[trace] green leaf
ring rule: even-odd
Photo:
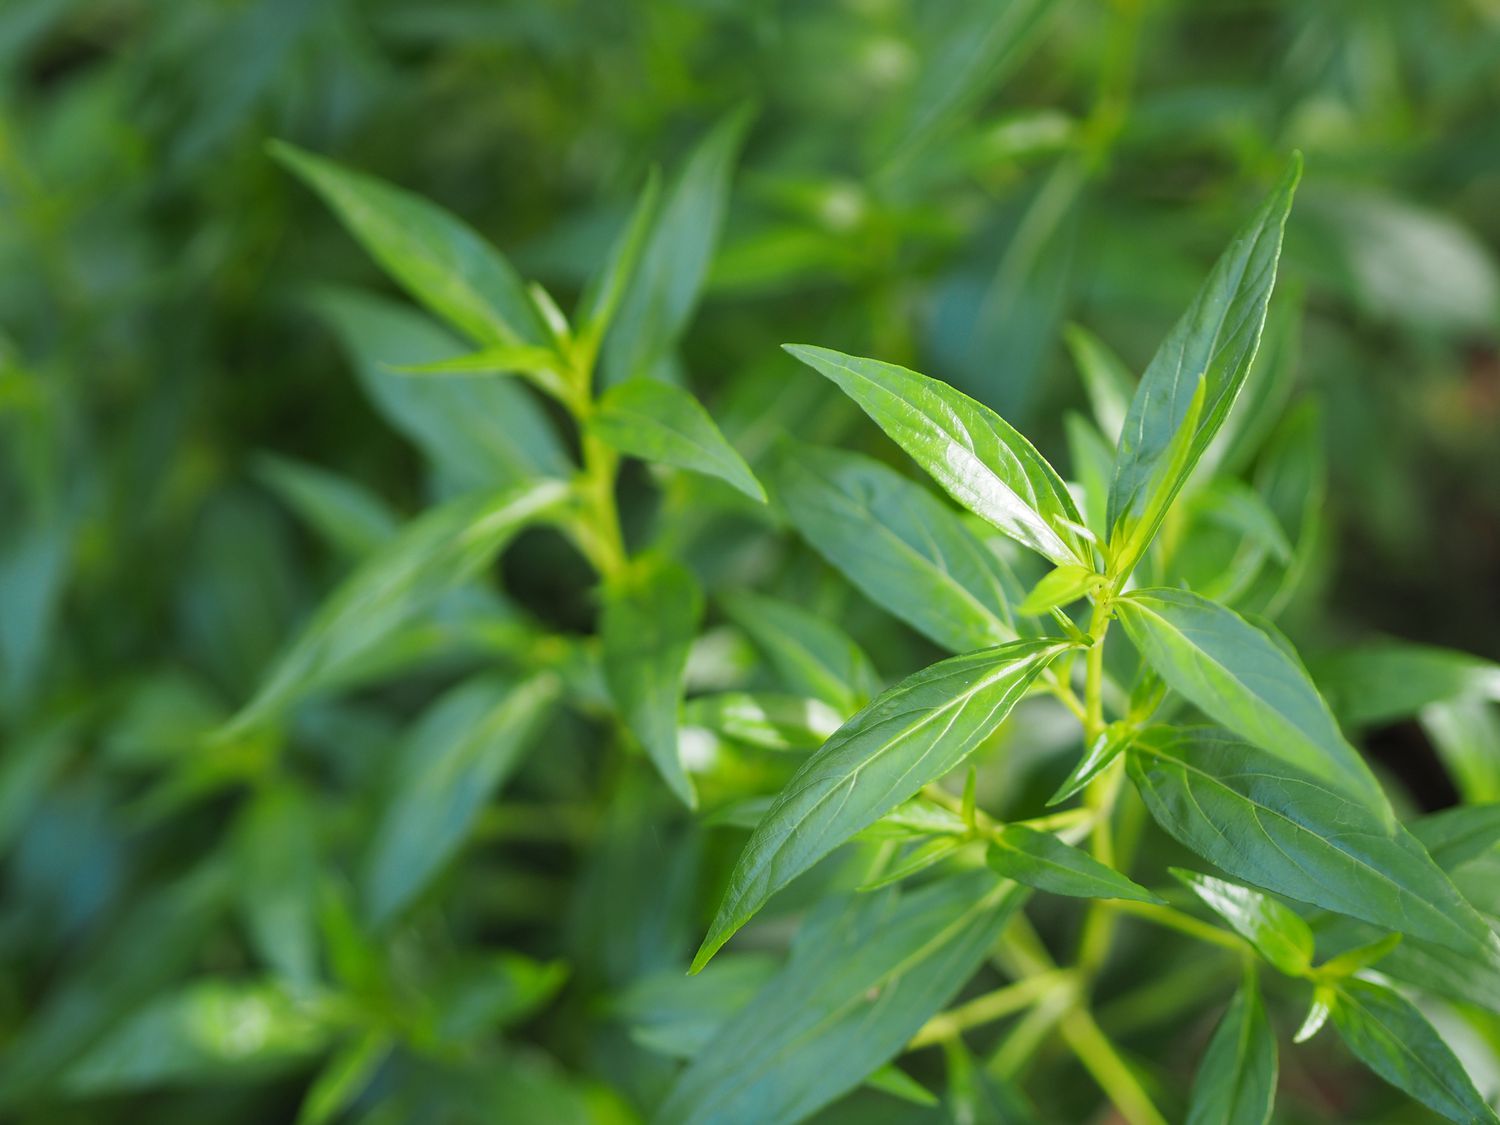
[[[827,899],[816,908],[800,930],[785,968],[744,1008],[730,1020],[679,1078],[655,1119],[661,1125],[707,1122],[724,1125],[800,1120],[853,1087],[894,1056],[931,1015],[946,1004],[973,973],[1024,896],[1024,891],[977,870],[907,892],[898,887],[848,899]]]
[[[397,529],[397,518],[380,498],[356,483],[317,467],[274,455],[264,454],[256,458],[255,470],[258,477],[313,530],[337,550],[351,559],[362,558],[391,537]]]
[[[1156,895],[1079,849],[1059,840],[1056,836],[1018,824],[1002,826],[991,838],[985,861],[992,870],[1019,883],[1051,893],[1086,898],[1118,898],[1157,903],[1162,902]]]
[[[1094,419],[1099,431],[1112,446],[1117,443],[1135,391],[1135,379],[1121,359],[1092,333],[1075,324],[1068,324],[1064,330],[1064,340],[1083,381]]]
[[[1065,606],[1083,597],[1103,581],[1103,577],[1091,568],[1069,563],[1054,569],[1040,579],[1017,608],[1018,612],[1034,616],[1048,614],[1051,610]]]
[[[420,363],[388,365],[392,371],[408,376],[519,375],[544,393],[571,408],[577,395],[554,349],[526,345],[488,346],[477,351]]]
[[[541,344],[548,338],[521,281],[506,259],[466,224],[425,199],[277,140],[270,145],[270,152],[323,198],[372,257],[416,299],[476,342],[496,345]]]
[[[316,833],[318,808],[299,787],[284,784],[264,789],[246,808],[236,826],[234,857],[238,905],[252,946],[263,961],[289,983],[305,989],[318,979],[317,910],[317,876],[322,858]]]
[[[868,892],[898,883],[943,861],[968,845],[970,841],[960,837],[940,836],[915,845],[877,876],[863,883],[858,889],[863,892]]]
[[[667,191],[636,270],[619,304],[604,346],[606,385],[649,373],[671,351],[690,318],[716,248],[727,205],[732,171],[752,114],[742,109],[723,118],[695,149]]]
[[[602,269],[593,276],[580,298],[575,316],[577,363],[582,370],[592,370],[600,346],[625,295],[630,289],[643,256],[656,214],[660,193],[660,174],[654,166],[649,172],[633,213],[611,248],[608,258]]]
[[[605,586],[600,630],[605,681],[625,724],[642,746],[671,790],[689,807],[696,806],[696,794],[680,758],[678,728],[684,668],[703,615],[703,596],[695,579],[686,568],[661,556],[644,556]]]
[[[1134,739],[1138,730],[1132,725],[1121,723],[1111,724],[1095,738],[1068,776],[1046,802],[1049,807],[1058,804],[1074,795],[1096,777],[1117,758]]]
[[[1223,1016],[1201,1062],[1192,1089],[1187,1125],[1266,1125],[1273,1111],[1278,1077],[1277,1043],[1253,977],[1247,977]]]
[[[1116,601],[1117,613],[1135,647],[1165,681],[1213,719],[1293,765],[1331,783],[1389,819],[1391,815],[1384,794],[1358,752],[1345,741],[1333,717],[1301,665],[1290,658],[1277,641],[1230,610],[1184,590],[1137,590]]]
[[[1253,946],[1267,962],[1284,974],[1295,977],[1305,976],[1311,967],[1314,950],[1314,934],[1304,919],[1282,903],[1250,888],[1179,868],[1170,868],[1171,873],[1188,887],[1208,906]]]
[[[1234,877],[1277,893],[1470,954],[1489,938],[1488,928],[1417,842],[1404,828],[1277,758],[1221,732],[1205,728],[1178,731],[1158,728],[1142,735],[1127,752],[1127,769],[1153,816],[1178,841]]]
[[[1421,725],[1463,799],[1472,803],[1500,802],[1500,716],[1490,704],[1472,701],[1433,703],[1424,708],[1420,718]]]
[[[1424,846],[1437,864],[1445,870],[1449,870],[1490,850],[1500,843],[1500,803],[1458,806],[1425,816],[1409,825],[1411,832]]]
[[[1368,981],[1350,978],[1334,989],[1330,1015],[1336,1029],[1353,1054],[1382,1078],[1450,1120],[1465,1125],[1491,1125],[1500,1120],[1479,1094],[1460,1061],[1415,1006],[1393,990]]]
[[[842,725],[845,716],[819,700],[796,696],[740,692],[728,692],[697,697],[685,704],[682,724],[707,729],[727,738],[769,750],[804,750],[817,748]]]
[[[676,1058],[690,1058],[699,1053],[730,1018],[746,1006],[780,968],[775,958],[763,953],[723,955],[697,976],[688,977],[676,966],[649,974],[631,983],[612,1002],[609,1010],[629,1027],[631,1038],[650,1051]]]
[[[735,593],[721,596],[719,602],[725,613],[759,648],[788,688],[822,700],[843,716],[862,708],[879,689],[879,678],[867,655],[837,625],[796,605],[759,594]]]
[[[381,1029],[365,1033],[331,1056],[309,1086],[300,1105],[295,1125],[325,1125],[338,1119],[340,1114],[361,1095],[394,1045],[394,1038],[387,1030]]]
[[[588,419],[588,427],[597,437],[615,449],[630,456],[717,477],[760,503],[767,500],[763,489],[739,454],[730,446],[706,410],[687,390],[655,379],[640,377],[621,382],[605,393]]]
[[[1372,942],[1349,949],[1329,959],[1316,968],[1316,977],[1323,981],[1352,976],[1381,961],[1403,942],[1403,934],[1390,933]]]
[[[1277,518],[1257,492],[1240,481],[1222,477],[1213,481],[1192,497],[1192,508],[1198,517],[1241,534],[1248,544],[1266,553],[1279,563],[1286,566],[1291,560],[1293,551]]]
[[[1008,574],[999,559],[965,527],[955,512],[921,486],[874,460],[842,451],[787,444],[780,446],[767,474],[772,491],[801,536],[872,601],[950,651],[963,652],[989,646],[1016,636],[1009,617]]]
[[[777,891],[847,839],[958,766],[996,730],[1044,667],[1070,645],[1052,639],[1020,641],[944,660],[901,681],[852,718],[797,771],[753,833],[731,875],[729,887],[692,967],[697,970]]]
[[[991,410],[948,385],[893,364],[849,356],[825,348],[785,344],[787,352],[833,381],[958,502],[1013,538],[1061,565],[1091,560],[1091,553],[1065,521],[1077,526],[1083,521],[1063,481],[1027,440]]]
[[[1341,719],[1352,726],[1373,726],[1416,715],[1434,703],[1473,701],[1500,701],[1500,665],[1459,651],[1398,642],[1380,642],[1335,653],[1313,662],[1312,671]]]
[[[1283,230],[1302,168],[1301,155],[1294,155],[1281,181],[1220,258],[1192,304],[1168,335],[1141,378],[1122,429],[1108,508],[1111,537],[1128,521],[1144,520],[1155,491],[1165,496],[1156,523],[1224,422],[1248,372],[1258,346],[1280,254]],[[1203,409],[1194,426],[1187,455],[1169,478],[1161,479],[1158,471],[1185,420],[1201,381],[1204,389]],[[1148,523],[1141,533],[1148,542],[1156,529]]]
[[[559,691],[555,678],[545,674],[519,684],[500,677],[472,679],[449,691],[422,713],[403,740],[363,866],[361,887],[368,917],[376,926],[391,920],[409,904],[463,844],[485,803],[513,770],[540,727]]]
[[[255,697],[218,734],[230,739],[277,717],[293,704],[330,684],[395,631],[431,605],[442,593],[476,576],[520,529],[549,515],[565,498],[568,490],[559,482],[534,482],[495,492],[462,496],[423,514],[367,559],[329,596],[270,672]]]

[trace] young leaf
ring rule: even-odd
[[[1381,961],[1403,942],[1403,934],[1392,933],[1372,942],[1345,951],[1319,965],[1315,971],[1317,978],[1326,981],[1355,975]]]
[[[1070,645],[1051,640],[1019,641],[945,660],[902,680],[853,717],[797,771],[752,835],[735,868],[722,903],[694,961],[695,972],[782,887],[850,837],[959,765],[997,729],[1042,669]]]
[[[1102,576],[1090,568],[1075,564],[1067,564],[1054,569],[1040,579],[1017,608],[1018,612],[1034,616],[1046,614],[1053,609],[1065,606],[1084,596],[1102,581]]]
[[[1301,1024],[1293,1037],[1294,1044],[1301,1044],[1314,1037],[1327,1021],[1333,1000],[1333,988],[1326,984],[1318,984],[1315,989],[1312,1000]]]
[[[681,761],[678,743],[678,724],[683,674],[690,648],[697,634],[703,611],[702,594],[692,574],[679,564],[658,556],[645,556],[622,577],[606,585],[600,629],[604,675],[611,694],[629,731],[637,738],[670,788],[689,807],[696,806],[696,794]]]
[[[367,916],[378,926],[397,916],[462,845],[484,804],[515,766],[541,724],[558,692],[555,678],[544,675],[522,683],[491,677],[471,680],[446,693],[419,717],[401,746],[385,804],[380,813],[363,869],[362,888]]]
[[[544,393],[571,408],[576,396],[555,349],[527,345],[490,346],[477,351],[426,362],[388,365],[392,371],[409,376],[517,375],[527,380]]]
[[[654,1119],[662,1125],[712,1122],[731,1125],[800,1120],[850,1089],[891,1058],[968,980],[1026,893],[983,870],[944,879],[906,894],[901,887],[822,903],[802,925],[785,968],[727,1024],[682,1074]]]
[[[1258,345],[1280,254],[1283,230],[1302,168],[1301,156],[1294,156],[1279,184],[1223,254],[1191,306],[1169,333],[1138,384],[1121,433],[1108,509],[1108,523],[1113,533],[1125,520],[1144,517],[1152,489],[1162,491],[1169,503],[1222,425],[1250,367]],[[1204,389],[1203,407],[1192,433],[1187,455],[1169,479],[1158,480],[1158,470],[1201,382]],[[1155,528],[1145,532],[1148,541]]]
[[[1295,977],[1305,976],[1311,967],[1314,950],[1314,934],[1304,919],[1282,903],[1248,887],[1178,868],[1170,868],[1171,873],[1193,891],[1198,897],[1253,946],[1267,962],[1284,974]]]
[[[1269,890],[1467,953],[1477,952],[1490,930],[1416,841],[1402,827],[1261,750],[1212,729],[1173,730],[1158,728],[1143,734],[1127,752],[1127,768],[1154,819],[1181,843],[1234,877]]]
[[[1254,978],[1248,975],[1219,1023],[1195,1077],[1186,1125],[1267,1125],[1274,1106],[1278,1071],[1277,1044]]]
[[[1163,679],[1210,717],[1291,764],[1329,782],[1389,819],[1391,815],[1383,793],[1358,752],[1345,741],[1334,719],[1300,664],[1291,659],[1275,640],[1228,609],[1184,590],[1136,590],[1117,601],[1117,613],[1132,642]]]
[[[990,840],[986,861],[991,870],[1017,882],[1049,893],[1088,898],[1118,898],[1157,903],[1161,901],[1156,895],[1081,850],[1062,841],[1052,834],[1035,830],[1019,824],[1010,824],[999,829]]]
[[[1015,638],[1009,619],[1006,573],[997,557],[965,527],[954,511],[919,485],[878,462],[845,451],[782,444],[768,474],[773,493],[800,534],[870,599],[950,651],[966,652]]]
[[[520,279],[505,258],[462,221],[420,197],[277,140],[270,145],[271,153],[319,194],[378,263],[416,299],[478,343],[488,345],[542,344],[548,338]]]
[[[1368,981],[1351,978],[1335,986],[1329,1011],[1335,1027],[1352,1052],[1375,1073],[1440,1114],[1461,1125],[1493,1125],[1500,1120],[1475,1088],[1461,1062],[1415,1006],[1393,990]]]
[[[1058,804],[1074,795],[1096,777],[1120,755],[1138,733],[1133,725],[1118,723],[1109,726],[1097,736],[1065,780],[1047,801],[1049,807]]]
[[[1117,443],[1135,391],[1135,379],[1122,360],[1092,333],[1074,323],[1064,328],[1064,340],[1083,381],[1095,422],[1100,432],[1112,446]]]
[[[707,729],[727,738],[769,750],[806,750],[818,747],[840,727],[844,716],[819,700],[795,696],[760,693],[729,692],[698,697],[688,702],[683,710],[683,725]]]
[[[1060,565],[1089,561],[1091,553],[1064,521],[1077,525],[1083,521],[1063,481],[1026,439],[986,407],[948,385],[893,364],[849,356],[825,348],[785,344],[787,352],[833,381],[958,502],[1012,537]]]
[[[751,116],[741,109],[723,118],[698,145],[667,191],[629,285],[619,303],[604,348],[606,383],[611,384],[649,373],[673,347],[691,315],[715,250],[727,203],[734,164]]]
[[[1460,652],[1435,647],[1395,642],[1378,642],[1332,654],[1313,663],[1313,672],[1342,721],[1353,726],[1373,726],[1412,716],[1434,703],[1461,701],[1500,701],[1500,665]]]
[[[765,502],[765,492],[739,454],[729,445],[706,410],[687,390],[652,378],[639,377],[617,384],[605,393],[588,419],[588,427],[601,441],[630,456],[718,477],[754,500]]]
[[[793,604],[757,594],[735,593],[719,598],[724,612],[764,654],[788,688],[822,700],[843,716],[862,708],[879,689],[879,678],[865,653],[835,624]]]
[[[575,317],[578,364],[584,370],[591,370],[603,339],[624,296],[629,290],[642,257],[656,214],[660,190],[660,173],[653,167],[649,173],[631,217],[611,248],[608,259],[603,267],[590,281],[580,298]]]
[[[970,841],[959,837],[940,836],[916,845],[876,877],[862,884],[858,889],[862,892],[868,892],[898,883],[940,862],[968,845]]]
[[[568,494],[561,482],[535,482],[492,493],[462,496],[422,515],[367,559],[327,599],[271,671],[254,698],[219,733],[226,740],[273,719],[297,701],[327,685],[448,590],[477,575],[521,528],[550,514]]]

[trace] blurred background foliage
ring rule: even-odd
[[[1082,324],[1140,369],[1289,149],[1307,155],[1272,318],[1297,364],[1288,396],[1316,411],[1329,457],[1322,551],[1284,627],[1310,649],[1386,632],[1500,658],[1500,17],[1494,0],[510,0],[10,0],[0,7],[0,840],[0,1102],[36,1120],[292,1120],[313,1077],[330,1118],[347,1102],[380,1120],[629,1120],[658,1093],[671,1065],[639,1048],[640,1028],[672,1024],[670,987],[635,996],[630,985],[681,965],[711,897],[699,884],[732,851],[665,812],[659,784],[635,771],[610,779],[603,812],[583,801],[599,782],[586,718],[559,718],[442,892],[392,931],[366,928],[344,892],[403,724],[450,679],[439,664],[299,714],[294,754],[251,745],[230,765],[204,758],[200,737],[246,700],[293,628],[395,513],[415,513],[441,486],[424,467],[453,436],[408,428],[351,368],[391,358],[424,329],[323,207],[265,154],[267,138],[282,137],[423,194],[466,219],[555,295],[572,299],[622,223],[650,167],[674,172],[715,123],[730,119],[724,196],[685,223],[711,265],[675,353],[655,363],[693,386],[752,465],[781,431],[892,454],[844,401],[776,348],[797,339],[908,364],[982,398],[1066,464],[1064,414],[1085,402],[1064,338]],[[626,479],[632,526],[660,518],[708,583],[768,586],[848,623],[890,678],[934,653],[741,507],[690,518],[712,485]],[[593,628],[587,568],[552,536],[533,534],[506,556],[505,582],[528,612],[569,633]],[[1294,1073],[1293,1113],[1376,1121],[1382,1094]],[[1414,724],[1375,738],[1422,803],[1452,800]],[[341,541],[308,532],[318,484],[363,486]],[[830,1115],[920,1120],[912,1106],[867,1092]],[[510,419],[534,457],[551,457],[539,409]],[[400,1010],[399,1037],[368,1011]]]

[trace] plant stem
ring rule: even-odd
[[[1232,934],[1170,907],[1157,904],[1130,900],[1110,900],[1107,907],[1112,911],[1126,913],[1161,926],[1172,929],[1201,941],[1242,954],[1248,950],[1243,940]]]
[[[1159,1113],[1134,1074],[1120,1056],[1114,1045],[1102,1031],[1086,1007],[1076,1006],[1064,1016],[1059,1026],[1064,1038],[1079,1060],[1090,1073],[1115,1106],[1131,1125],[1166,1125],[1165,1118]]]
[[[908,1044],[908,1049],[915,1049],[954,1037],[971,1028],[995,1021],[1028,1007],[1070,981],[1071,973],[1058,969],[1023,978],[929,1019]]]

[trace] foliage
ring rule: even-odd
[[[0,732],[0,1113],[23,1120],[763,1122],[1093,1120],[1227,1122],[1494,1120],[1500,1077],[1500,679],[1496,645],[1500,295],[1493,199],[1500,174],[1499,22],[1483,4],[977,2],[514,4],[388,0],[141,5],[108,0],[18,0],[0,12]]]

